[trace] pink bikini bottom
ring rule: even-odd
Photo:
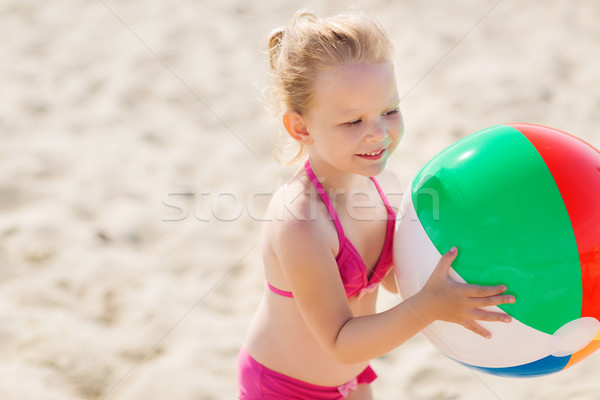
[[[238,359],[238,383],[240,394],[239,400],[287,400],[291,399],[322,400],[338,400],[346,398],[351,390],[356,389],[357,385],[363,383],[369,384],[377,378],[376,372],[369,366],[355,378],[340,386],[321,386],[307,383],[272,370],[259,363],[250,356],[246,349],[241,348]]]

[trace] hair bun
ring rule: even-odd
[[[271,70],[274,70],[276,65],[277,59],[280,53],[280,44],[284,36],[286,29],[285,27],[280,27],[272,31],[268,39],[268,47],[270,66]]]
[[[293,16],[291,24],[297,23],[299,21],[303,20],[307,20],[311,22],[316,22],[320,19],[314,13],[307,10],[299,10]]]

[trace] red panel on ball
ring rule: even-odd
[[[583,292],[582,317],[590,316],[600,320],[600,152],[584,141],[566,133],[553,129],[541,126],[528,124],[509,124],[528,138],[545,161],[547,166],[551,173],[561,194],[571,221],[578,248],[581,266]]]

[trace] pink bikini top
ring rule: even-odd
[[[345,236],[339,218],[324,188],[313,172],[308,160],[304,167],[311,181],[327,207],[335,225],[339,240],[339,250],[337,256],[335,257],[343,284],[348,298],[357,295],[362,296],[373,291],[392,266],[393,262],[393,250],[392,246],[394,225],[396,216],[388,201],[375,178],[371,178],[377,189],[387,210],[388,217],[385,240],[383,249],[370,277],[367,276],[367,267],[363,259],[353,245]],[[268,288],[275,293],[287,297],[293,297],[292,292],[284,291],[273,286],[267,281]]]

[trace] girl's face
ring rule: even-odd
[[[313,106],[305,116],[306,128],[314,142],[307,147],[311,158],[317,158],[339,170],[369,176],[378,175],[385,167],[388,158],[395,149],[404,131],[403,122],[399,107],[399,99],[393,66],[387,63],[376,64],[353,64],[341,66],[329,71],[320,73],[316,82]]]

